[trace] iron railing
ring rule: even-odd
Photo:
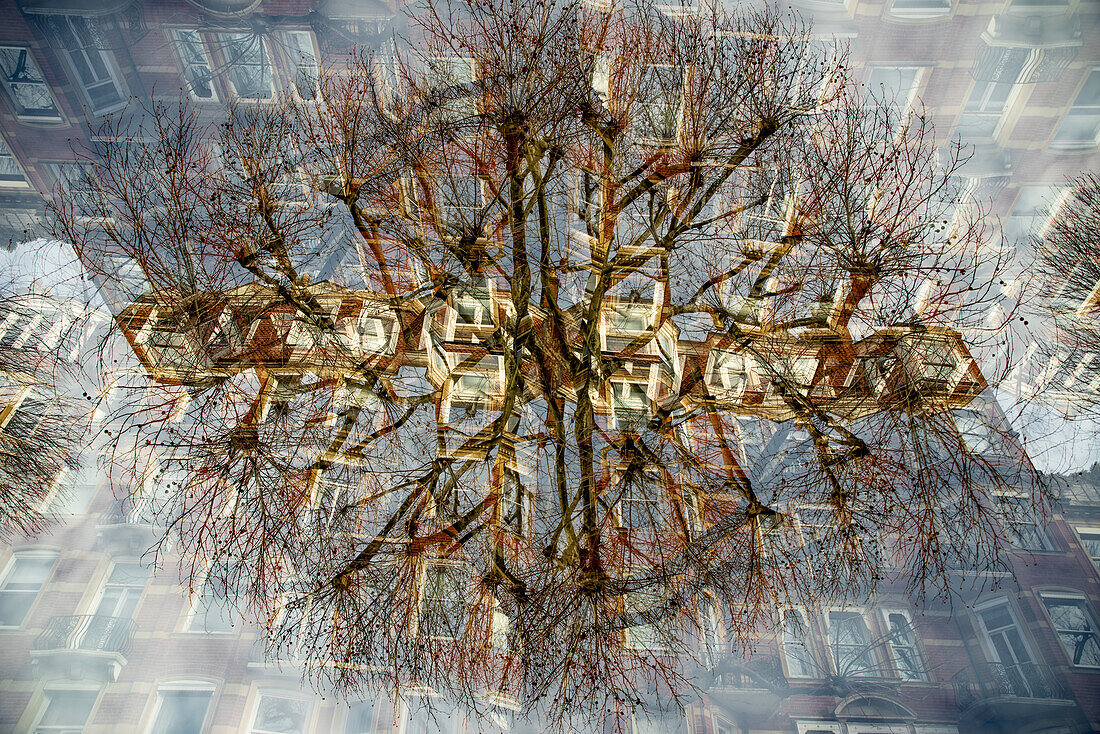
[[[1048,666],[1034,663],[1007,664],[1001,663],[986,663],[963,669],[952,678],[956,704],[962,710],[981,700],[1000,697],[1061,700],[1068,698],[1066,688]]]
[[[45,628],[34,641],[33,649],[38,651],[75,650],[118,653],[125,656],[131,649],[136,628],[135,622],[128,618],[99,615],[74,615],[72,616],[55,616],[50,619]]]

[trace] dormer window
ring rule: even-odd
[[[727,393],[733,397],[740,397],[746,389],[751,389],[750,385],[754,386],[757,381],[758,366],[754,357],[747,353],[715,350],[711,353],[707,372],[708,384],[711,388]]]

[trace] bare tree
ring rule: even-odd
[[[1095,416],[1100,406],[1100,361],[1095,357],[1100,345],[1100,254],[1100,177],[1093,173],[1087,173],[1072,182],[1068,199],[1059,207],[1052,222],[1037,248],[1044,307],[1051,318],[1051,333],[1040,354],[1043,371],[1036,379],[1045,386],[1044,396],[1064,400],[1074,409]]]
[[[72,342],[73,325],[79,321],[79,309],[69,302],[30,292],[13,282],[0,286],[0,453],[0,540],[17,535],[34,535],[48,526],[52,518],[49,508],[65,498],[68,488],[68,480],[79,462],[84,431],[83,408],[67,388],[75,383],[64,353],[79,349]]]
[[[88,171],[54,198],[58,237],[73,243],[116,307],[118,324],[148,373],[125,382],[114,462],[130,471],[131,493],[153,484],[196,591],[214,574],[268,627],[271,649],[306,660],[310,673],[344,691],[366,686],[421,687],[475,709],[508,703],[558,722],[689,690],[704,607],[722,617],[740,646],[784,604],[828,603],[897,580],[915,592],[949,594],[952,570],[1001,564],[1006,516],[1045,502],[1026,457],[983,392],[988,386],[963,339],[982,340],[1000,261],[980,244],[988,234],[980,205],[959,206],[954,177],[964,157],[958,147],[937,150],[925,118],[861,93],[847,76],[843,54],[817,47],[800,21],[771,11],[667,13],[645,4],[427,3],[410,13],[408,34],[385,53],[360,53],[319,75],[319,100],[236,105],[217,126],[183,103],[108,121],[83,159]]]

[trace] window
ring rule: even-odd
[[[1003,233],[1008,242],[1023,241],[1033,237],[1041,237],[1056,208],[1066,192],[1054,185],[1036,185],[1023,187],[1009,216],[1003,224]]]
[[[669,648],[667,642],[671,636],[670,625],[673,612],[664,606],[662,597],[656,588],[648,588],[623,595],[623,601],[625,622],[632,625],[625,628],[626,643],[630,648],[642,650],[664,650]]]
[[[787,669],[787,674],[791,677],[814,677],[816,673],[816,667],[809,646],[809,630],[805,616],[802,611],[794,609],[782,610],[782,650]]]
[[[667,142],[674,141],[678,135],[683,83],[683,71],[679,66],[643,64],[640,69],[636,103],[639,108],[635,116],[639,135],[642,139],[658,142]]]
[[[1093,69],[1089,75],[1052,140],[1052,147],[1067,149],[1095,147],[1100,136],[1100,69]]]
[[[90,716],[99,694],[99,690],[77,689],[59,689],[45,691],[47,702],[39,721],[32,731],[36,734],[72,734],[76,732],[82,732]]]
[[[1080,597],[1042,594],[1041,597],[1056,632],[1068,657],[1073,665],[1085,667],[1100,667],[1100,631],[1085,599]]]
[[[374,734],[376,723],[376,708],[373,701],[361,701],[350,705],[343,734]]]
[[[17,409],[10,413],[6,422],[2,428],[2,433],[13,438],[26,441],[33,439],[51,412],[49,402],[39,397],[33,392],[27,392],[23,397]]]
[[[95,19],[83,16],[45,15],[40,17],[40,23],[66,58],[94,113],[101,115],[125,105],[126,97],[122,83],[117,77],[111,52],[103,50],[106,46]]]
[[[183,75],[186,82],[186,87],[193,99],[204,101],[218,101],[218,96],[213,84],[213,78],[212,67],[201,37],[197,30],[176,30],[171,32],[176,44],[183,68]]]
[[[150,573],[150,569],[137,562],[119,562],[114,564],[104,584],[95,612],[97,616],[113,617],[131,619],[142,594]]]
[[[755,362],[750,355],[730,352],[712,351],[710,358],[709,383],[712,388],[718,388],[731,393],[736,397],[740,397],[748,386],[753,375]]]
[[[828,614],[828,632],[829,642],[838,675],[845,677],[867,677],[877,675],[877,667],[874,661],[869,630],[862,614],[857,612],[833,611]]]
[[[898,121],[907,113],[915,95],[919,82],[921,69],[917,67],[873,67],[866,87],[869,100],[884,104],[890,110],[893,121]]]
[[[188,631],[211,634],[232,632],[235,625],[241,621],[232,599],[227,577],[230,573],[223,564],[215,564],[211,569],[200,593],[196,594],[193,611],[188,624]]]
[[[529,532],[531,520],[533,498],[522,482],[520,477],[514,472],[506,470],[502,478],[500,519],[503,525],[517,535],[524,536]]]
[[[385,354],[391,352],[395,325],[393,318],[376,314],[370,311],[364,310],[355,321],[351,322],[354,327],[354,331],[351,335],[354,347],[368,354]]]
[[[648,415],[650,403],[647,383],[619,380],[614,380],[609,383],[609,387],[612,392],[612,400],[615,417],[618,423],[631,423],[644,420]]]
[[[1082,545],[1086,552],[1098,569],[1100,569],[1100,529],[1092,528],[1082,528],[1078,527],[1076,530],[1081,540]]]
[[[291,78],[299,98],[305,101],[314,101],[318,95],[319,76],[316,52],[311,32],[305,31],[291,31],[284,34],[285,43],[289,62],[292,69]]]
[[[894,0],[890,12],[894,17],[914,19],[932,18],[948,14],[951,9],[951,0]]]
[[[898,676],[903,680],[910,681],[925,681],[927,677],[921,656],[918,648],[917,635],[908,616],[903,612],[883,612],[887,630],[887,641]]]
[[[263,100],[272,98],[274,94],[272,66],[268,57],[267,49],[261,36],[248,33],[226,33],[219,36],[228,71],[229,79],[237,96],[246,99]]]
[[[16,554],[10,563],[0,585],[0,627],[17,627],[21,625],[56,563],[57,555],[50,553],[27,552]]]
[[[1055,549],[1041,523],[1042,518],[1036,515],[1030,507],[1030,503],[1025,496],[998,495],[997,500],[1002,513],[1002,518],[1008,534],[1014,545],[1021,549],[1033,551],[1049,551]]]
[[[25,177],[19,164],[6,142],[0,137],[0,186],[7,187],[26,187],[27,183]]]
[[[78,483],[72,486],[66,486],[59,481],[43,505],[43,512],[58,515],[80,515],[85,513],[97,487],[90,483]]]
[[[72,200],[77,213],[81,216],[106,218],[111,215],[100,186],[91,167],[74,162],[68,162],[48,163],[44,165],[56,183],[58,189]]]
[[[29,50],[24,48],[0,46],[0,81],[12,102],[18,117],[35,121],[56,122],[62,119],[48,86],[37,64],[30,55]]]
[[[957,131],[965,140],[989,140],[993,138],[1010,95],[1014,89],[1022,64],[1007,73],[998,74],[998,80],[979,80],[974,83],[957,126]]]
[[[158,690],[157,705],[153,723],[147,734],[202,734],[210,703],[214,691],[211,685],[199,683],[195,684],[181,683],[163,686]]]
[[[466,571],[460,567],[437,562],[427,566],[424,573],[422,608],[422,633],[433,637],[458,639],[463,636],[467,620],[466,600],[468,592],[468,581]]]
[[[979,607],[976,613],[994,662],[998,662],[1014,672],[1012,680],[1019,683],[1019,687],[1025,692],[1020,695],[1030,695],[1030,689],[1019,671],[1027,671],[1033,668],[1033,657],[1016,621],[1015,616],[1008,602],[1004,601],[997,601]]]
[[[433,92],[441,95],[440,114],[445,121],[453,123],[476,116],[478,112],[477,101],[472,89],[477,73],[476,59],[455,56],[434,58],[430,62],[428,86]]]
[[[251,726],[249,730],[250,734],[305,734],[308,727],[311,710],[311,701],[271,694],[262,694],[258,698]]]
[[[656,471],[642,469],[623,477],[618,485],[619,497],[618,507],[620,526],[629,530],[650,530],[662,527],[666,524],[664,509],[664,493],[661,479]]]

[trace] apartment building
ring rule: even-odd
[[[722,734],[750,732],[937,734],[977,732],[1082,732],[1100,730],[1100,582],[1097,569],[1100,497],[1079,481],[1047,520],[1004,529],[1021,551],[1014,558],[1015,577],[958,578],[967,595],[952,607],[893,588],[843,607],[784,609],[780,633],[763,636],[753,654],[732,654],[720,622],[703,624],[715,660],[699,672],[702,695],[684,714],[620,721],[629,731]],[[382,693],[362,701],[335,701],[300,684],[301,664],[265,661],[257,634],[233,610],[224,587],[183,588],[169,548],[155,568],[148,550],[159,535],[147,503],[114,499],[102,464],[91,463],[72,494],[49,507],[60,519],[52,533],[16,540],[0,554],[0,731],[31,732],[396,733],[539,730],[538,723],[512,722],[505,708],[491,721],[431,712],[414,691]],[[378,45],[392,28],[396,7],[379,2],[222,0],[92,3],[75,0],[1,0],[0,7],[0,241],[21,241],[40,231],[44,199],[80,172],[71,153],[90,143],[97,120],[135,100],[174,100],[182,91],[216,118],[226,100],[313,95],[300,70],[357,44]],[[924,105],[941,133],[965,135],[975,146],[962,189],[990,201],[1013,239],[1042,230],[1067,176],[1100,164],[1100,8],[1084,0],[976,3],[963,0],[800,0],[798,7],[816,18],[818,33],[851,40],[853,60],[867,85],[900,107]],[[384,370],[414,359],[441,391],[441,420],[454,424],[499,399],[498,363],[484,359],[457,381],[446,376],[504,308],[487,281],[482,289],[459,293],[420,326],[427,336],[422,354],[399,343],[399,328],[370,308],[370,294],[334,290],[324,295],[355,324],[348,338]],[[715,338],[702,342],[670,336],[667,349],[636,356],[637,367],[604,397],[608,425],[629,417],[676,380],[688,358],[726,399],[780,410],[750,365]],[[125,328],[138,360],[154,375],[213,369],[231,353],[202,357],[159,328],[155,303],[131,303],[123,292]],[[946,394],[963,408],[985,383],[957,336],[943,332],[928,364],[902,359],[928,378],[951,359]],[[611,352],[647,327],[646,304],[625,303],[606,314],[601,337]],[[284,369],[301,371],[310,357],[305,334],[299,349],[278,356]],[[791,361],[821,358],[799,345],[786,345]],[[776,453],[798,436],[774,435]],[[993,450],[974,429],[974,450]],[[870,339],[868,353],[890,346]]]

